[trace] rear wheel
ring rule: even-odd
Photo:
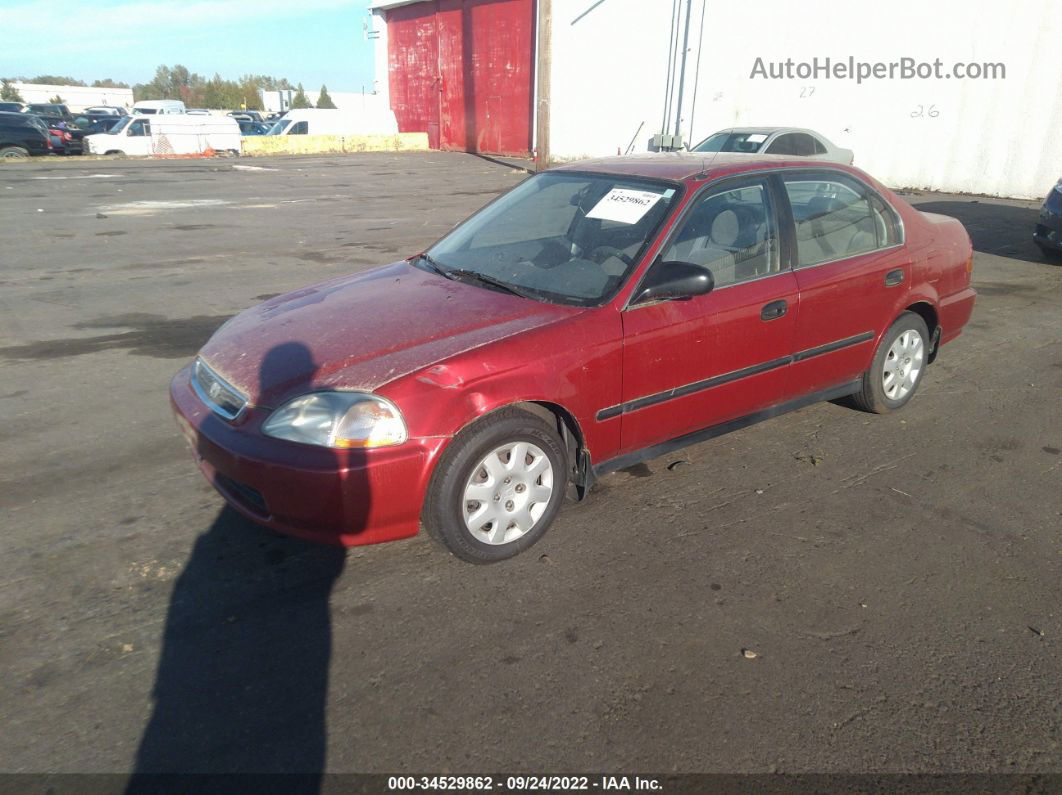
[[[29,157],[29,151],[23,147],[15,146],[6,146],[1,148],[0,149],[0,157],[7,159],[24,158]]]
[[[883,336],[870,367],[862,376],[861,388],[853,397],[856,404],[865,411],[882,414],[901,408],[913,397],[924,375],[929,357],[929,332],[923,319],[915,313],[905,311]]]
[[[528,548],[543,536],[557,515],[564,498],[568,470],[564,444],[554,428],[540,418],[518,409],[503,409],[474,423],[458,435],[444,454],[434,473],[422,516],[426,528],[456,556],[469,562],[486,563],[507,559]]]

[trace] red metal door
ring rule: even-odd
[[[440,104],[439,100],[438,37],[434,1],[395,8],[387,13],[389,86],[391,106],[395,113],[400,132],[428,132],[430,148],[439,148]]]
[[[389,82],[393,106],[401,132],[428,131],[430,146],[440,149],[524,156],[530,153],[534,35],[534,0],[435,0],[397,8],[388,12]]]

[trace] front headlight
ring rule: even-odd
[[[374,448],[401,444],[408,438],[405,424],[396,406],[388,400],[371,394],[356,392],[320,392],[306,395],[290,401],[273,413],[263,426],[263,433],[273,437],[301,443],[334,448]]]

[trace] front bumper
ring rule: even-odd
[[[259,429],[268,413],[254,408],[246,412],[232,425],[205,407],[191,387],[191,366],[186,366],[172,379],[171,402],[179,428],[189,444],[204,476],[235,509],[251,519],[274,530],[321,543],[349,546],[377,543],[415,535],[419,528],[420,512],[432,470],[447,440],[444,436],[413,439],[395,447],[370,450],[332,450],[263,437]]]

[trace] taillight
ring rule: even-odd
[[[47,147],[50,151],[53,147],[53,146],[50,135],[46,136],[45,135]]]
[[[64,140],[68,141],[72,140],[72,135],[68,132],[64,132],[63,135]]]

